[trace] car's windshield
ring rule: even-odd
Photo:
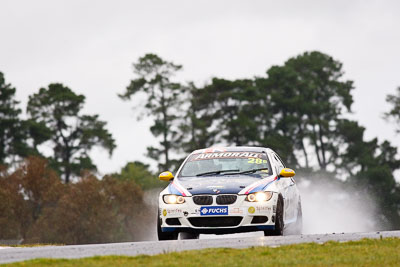
[[[265,153],[249,152],[225,152],[219,153],[208,153],[194,154],[190,156],[182,168],[179,175],[181,177],[195,177],[211,175],[225,175],[238,174],[243,172],[248,174],[257,173],[268,174],[269,170],[271,170],[268,158]]]

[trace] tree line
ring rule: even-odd
[[[140,108],[142,114],[154,120],[149,130],[159,142],[147,148],[147,156],[158,163],[158,170],[173,170],[181,163],[184,156],[193,150],[218,144],[227,145],[250,145],[271,147],[306,180],[320,175],[359,186],[361,192],[375,197],[381,211],[381,223],[388,229],[398,228],[400,224],[400,188],[392,173],[400,168],[397,150],[389,141],[366,140],[364,127],[348,117],[352,112],[354,81],[344,79],[343,64],[329,55],[316,51],[304,53],[289,59],[281,65],[269,67],[264,76],[233,80],[214,77],[200,87],[192,82],[182,83],[176,80],[176,75],[183,67],[153,54],[146,54],[133,63],[134,77],[119,95],[122,101],[132,101],[137,104],[144,95],[145,100]],[[86,98],[61,83],[53,83],[31,95],[26,108],[26,119],[22,119],[22,111],[15,97],[16,89],[4,79],[4,75],[0,71],[0,165],[3,165],[0,177],[1,187],[0,195],[6,202],[0,206],[0,224],[19,219],[22,213],[15,214],[15,209],[32,214],[27,221],[12,224],[20,226],[16,232],[10,231],[7,236],[18,235],[30,240],[58,242],[57,236],[73,225],[66,226],[48,237],[30,236],[30,229],[38,229],[50,224],[64,225],[53,216],[65,214],[82,218],[76,208],[84,203],[93,207],[93,212],[107,210],[104,216],[131,216],[122,200],[129,198],[126,190],[130,190],[137,198],[135,202],[137,206],[144,205],[141,199],[144,190],[161,185],[146,164],[141,162],[129,162],[121,171],[98,179],[94,174],[96,166],[88,154],[94,146],[103,147],[111,156],[116,147],[116,143],[105,122],[96,114],[81,114]],[[391,109],[385,114],[386,119],[398,124],[400,133],[400,86],[393,95],[386,96]],[[134,226],[124,227],[123,223],[128,221],[127,217],[108,227],[109,239],[118,235],[113,229],[123,229],[119,236],[123,235]],[[33,193],[29,186],[41,188],[48,182],[55,183],[53,193]],[[79,237],[78,231],[71,237],[64,237],[71,243],[95,242]],[[42,175],[27,175],[28,166],[37,166],[29,170],[34,173],[38,168],[52,174]],[[94,217],[89,221],[95,224],[98,218]],[[45,182],[43,177],[54,177]],[[133,222],[139,219],[130,217]]]
[[[0,171],[0,239],[23,239],[24,243],[81,244],[131,241],[136,240],[146,240],[144,233],[153,231],[148,227],[152,225],[148,213],[151,208],[143,199],[143,189],[132,179],[121,179],[117,176],[109,175],[99,179],[90,172],[82,173],[74,183],[64,184],[56,172],[51,168],[46,160],[42,158],[30,156],[24,160],[22,164],[12,172],[8,172],[4,167]]]
[[[5,81],[4,75],[0,71],[0,239],[23,239],[25,243],[44,243],[77,244],[145,240],[144,232],[150,232],[152,207],[144,199],[144,191],[162,185],[154,174],[149,170],[149,166],[141,162],[128,162],[120,172],[99,177],[95,175],[96,166],[88,154],[94,146],[103,148],[111,155],[116,146],[115,141],[108,129],[106,122],[102,121],[97,114],[81,114],[86,98],[60,83],[53,83],[33,94],[29,98],[26,109],[27,118],[22,120],[22,111],[19,107],[19,102],[15,99],[16,89]]]

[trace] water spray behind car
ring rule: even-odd
[[[320,175],[304,178],[300,173],[296,178],[302,198],[303,218],[303,234],[358,232],[376,231],[381,229],[376,219],[378,215],[377,208],[375,202],[369,195],[364,193],[358,188],[346,184],[332,177],[325,177]]]

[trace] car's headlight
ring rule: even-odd
[[[246,201],[253,202],[264,202],[270,200],[272,197],[273,192],[268,192],[269,191],[265,192],[260,192],[254,193],[247,195],[246,200]]]
[[[163,201],[167,204],[182,204],[186,201],[185,200],[183,196],[175,195],[164,195],[163,197]]]

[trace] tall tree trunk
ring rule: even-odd
[[[5,156],[6,158],[5,152],[6,150],[4,142],[2,136],[0,138],[0,149],[1,147],[0,154],[0,164],[6,163],[5,162]]]
[[[195,116],[194,111],[192,115],[191,113],[191,140],[192,144],[190,148],[191,151],[195,149],[196,149],[197,145],[198,146],[196,138],[195,127],[196,127],[195,124],[194,119],[195,121]]]
[[[70,180],[71,173],[71,169],[70,162],[71,158],[69,148],[65,148],[68,150],[65,153],[64,160],[63,158],[65,169],[65,183],[68,184]]]
[[[317,157],[318,162],[320,167],[323,168],[322,165],[322,164],[319,152],[318,140],[315,128],[315,125],[312,126],[313,130],[313,138],[314,136],[313,140],[314,144]]]
[[[318,127],[319,125],[319,135],[318,133],[320,143],[321,145],[321,149],[323,164],[323,170],[325,170],[327,165],[326,156],[325,145],[323,141],[323,131],[319,123]]]
[[[168,134],[168,130],[167,123],[168,125],[167,116],[167,108],[165,105],[165,101],[164,90],[165,89],[161,88],[162,93],[161,100],[162,107],[163,131],[163,139],[164,147],[165,165],[164,167],[167,171],[170,167],[169,156],[169,151]]]
[[[299,130],[301,137],[301,142],[300,140],[301,148],[302,149],[305,159],[306,163],[304,164],[306,164],[306,168],[309,168],[309,163],[308,154],[305,147],[304,142],[304,132],[300,123],[298,123]]]
[[[303,153],[305,158],[305,162],[306,166],[304,167],[309,168],[309,163],[308,154],[305,148],[303,140],[301,140],[301,145]]]

